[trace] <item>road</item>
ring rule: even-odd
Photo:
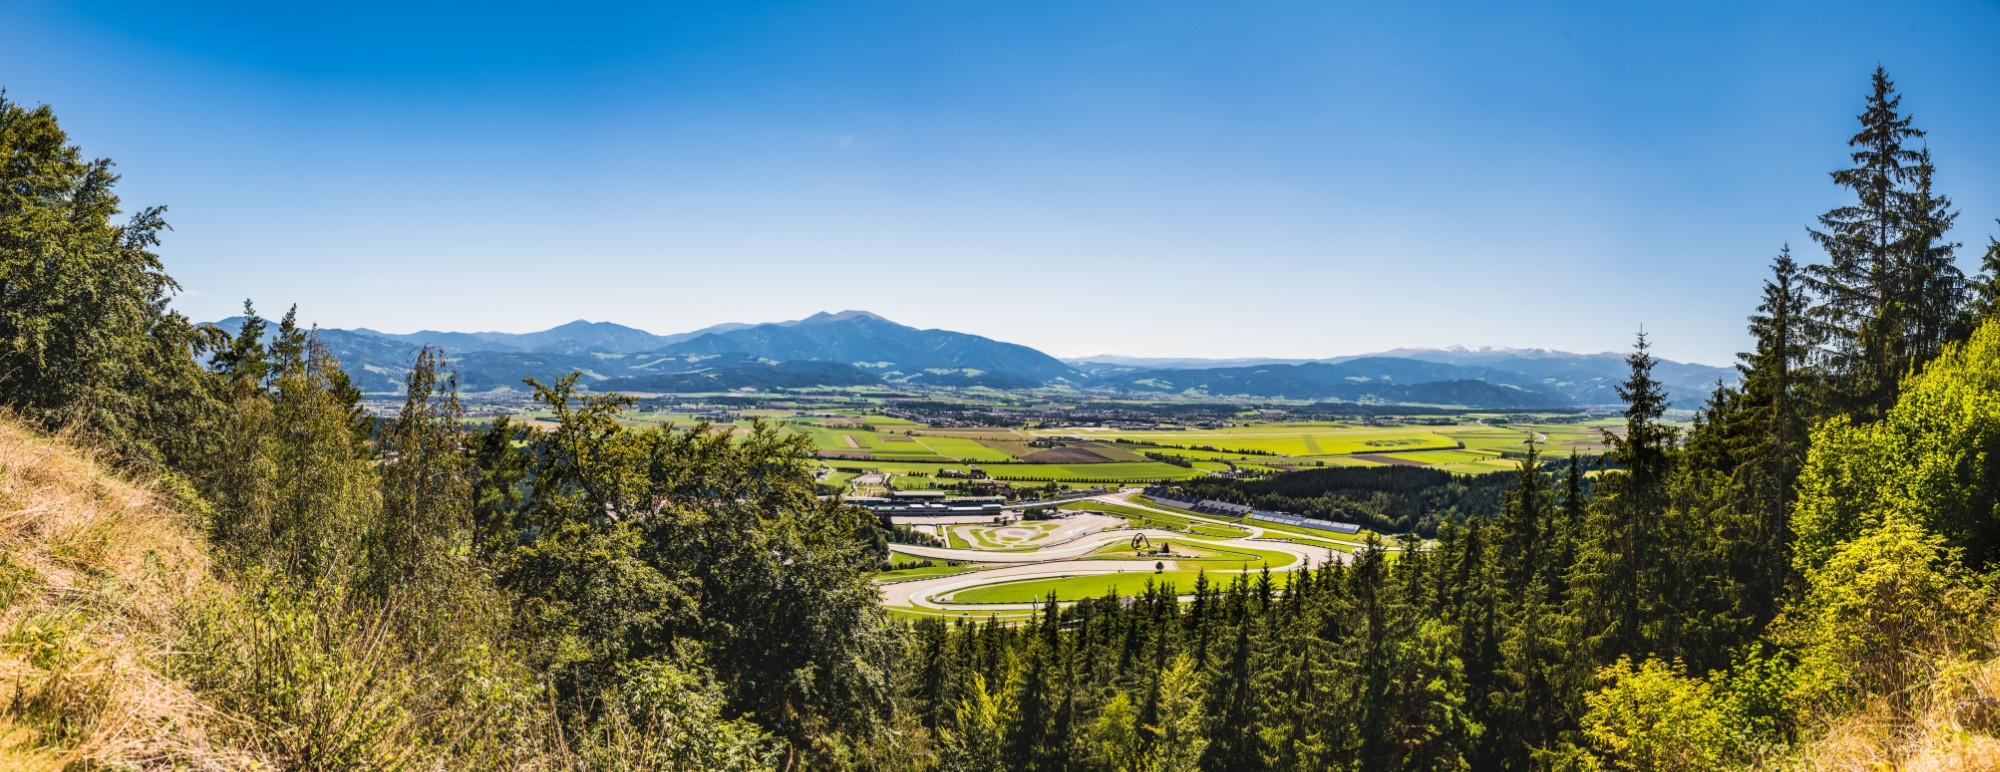
[[[1034,603],[943,604],[933,599],[967,588],[1000,582],[1114,573],[1151,574],[1158,563],[1165,562],[1164,570],[1176,570],[1174,561],[1146,560],[1087,560],[1082,557],[1105,546],[1128,543],[1137,535],[1145,535],[1150,541],[1189,539],[1186,533],[1154,528],[1107,530],[1123,521],[1100,515],[1078,515],[1068,519],[1047,548],[1021,552],[1010,552],[897,545],[896,552],[939,560],[1009,564],[1002,567],[970,573],[901,582],[881,586],[885,605],[947,611],[977,612],[1023,610],[1039,607]],[[1212,520],[1130,502],[1130,491],[1096,497],[1106,503],[1247,530],[1250,536],[1233,539],[1199,539],[1202,544],[1289,553],[1300,560],[1286,570],[1348,558],[1347,554],[1322,547],[1259,539],[1266,531],[1256,526]],[[1255,569],[1221,570],[1212,573],[1233,573]]]

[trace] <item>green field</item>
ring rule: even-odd
[[[986,564],[965,564],[954,566],[940,564],[928,567],[876,572],[874,579],[877,583],[883,582],[953,575],[972,572],[990,567]]]
[[[1184,479],[1202,474],[1200,472],[1160,462],[1140,462],[1080,464],[983,464],[979,467],[994,479],[1031,481],[1054,480],[1079,480],[1147,481],[1162,479]]]
[[[1299,423],[1295,424],[1262,424],[1227,429],[1192,431],[1092,432],[1086,437],[1107,440],[1123,439],[1145,444],[1188,447],[1201,446],[1213,447],[1224,457],[1237,458],[1231,451],[1251,451],[1288,456],[1310,456],[1340,454],[1375,453],[1458,447],[1458,440],[1432,431],[1413,429],[1360,427],[1323,423]],[[1134,451],[1173,452],[1169,450],[1132,445]],[[1053,435],[1064,434],[1068,430],[1052,430],[1043,433]]]
[[[1008,582],[970,588],[956,592],[949,601],[940,601],[941,605],[1034,602],[1045,599],[1053,591],[1060,602],[1107,596],[1113,593],[1122,596],[1139,595],[1147,582],[1172,584],[1177,593],[1191,592],[1202,570],[1174,570],[1158,572],[1135,572],[1087,575]],[[1208,572],[1209,581],[1226,584],[1234,581],[1234,575]],[[1273,573],[1274,583],[1282,584],[1284,575]]]
[[[1157,513],[1135,508],[1095,501],[1081,501],[1059,505],[1060,509],[1098,512],[1123,518],[1136,527],[1155,527],[1167,530],[1187,530],[1198,522],[1178,515]]]
[[[1344,545],[1348,551],[1361,546],[1366,530],[1351,536],[1313,529],[1296,527],[1265,521],[1245,521],[1241,519],[1189,513],[1188,514],[1215,520],[1251,525],[1263,529],[1269,534],[1279,534],[1284,536],[1301,537],[1311,541],[1303,542],[1322,541]],[[1150,506],[1171,510],[1177,509],[1154,501],[1142,496],[1132,497]]]
[[[971,439],[924,434],[915,436],[917,442],[927,447],[937,455],[946,458],[972,461],[981,463],[994,462],[1007,462],[1015,460],[1012,456]]]

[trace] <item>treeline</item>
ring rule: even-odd
[[[1931,187],[1933,168],[1886,75],[1878,70],[1852,149],[1855,166],[1833,175],[1855,200],[1826,214],[1812,232],[1828,261],[1802,267],[1781,249],[1750,327],[1756,348],[1741,356],[1741,385],[1717,389],[1689,427],[1664,421],[1668,401],[1643,334],[1627,361],[1624,421],[1593,487],[1582,463],[1547,464],[1533,449],[1494,497],[1493,514],[1437,520],[1435,548],[1387,553],[1374,543],[1345,562],[1294,574],[1201,578],[1185,605],[1182,587],[1153,587],[1129,604],[1113,597],[1045,610],[1025,628],[959,622],[920,624],[910,697],[936,735],[942,768],[1032,770],[1631,770],[2000,768],[2000,593],[2000,271],[2000,240],[1987,247],[1983,275],[1960,274],[1945,236],[1956,214]],[[1323,469],[1249,482],[1190,482],[1189,494],[1318,514],[1363,491],[1415,518],[1423,496],[1448,484],[1439,471]]]
[[[1513,474],[1502,472],[1479,475],[1456,475],[1434,468],[1406,466],[1336,467],[1305,470],[1255,479],[1202,479],[1178,484],[1190,499],[1212,499],[1329,520],[1359,524],[1374,531],[1389,533],[1415,533],[1426,538],[1435,538],[1444,523],[1465,523],[1470,518],[1487,518],[1499,513],[1506,490],[1514,484]],[[1572,460],[1566,459],[1540,473],[1558,477]],[[1589,460],[1577,460],[1578,465],[1587,467]]]
[[[884,617],[870,575],[888,554],[869,514],[816,496],[809,443],[757,424],[746,434],[621,426],[625,398],[576,392],[574,376],[531,386],[557,428],[518,427],[502,416],[481,432],[465,432],[451,368],[437,349],[416,352],[401,413],[380,422],[360,410],[360,394],[317,335],[289,312],[273,326],[250,309],[238,335],[194,325],[167,305],[177,287],[152,251],[165,227],[162,209],[143,209],[120,224],[111,163],[84,159],[49,110],[0,101],[0,400],[19,417],[89,444],[168,496],[208,538],[214,572],[234,592],[155,609],[187,632],[157,669],[198,702],[158,745],[179,756],[111,759],[75,767],[186,765],[196,745],[235,749],[200,754],[201,766],[335,770],[900,768],[892,751],[895,685],[887,678],[902,636]],[[57,705],[0,705],[12,738],[53,746],[57,758],[118,751],[85,742],[124,709],[83,695]]]

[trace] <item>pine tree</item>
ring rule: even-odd
[[[1968,281],[1955,262],[1956,251],[1962,244],[1945,240],[1958,215],[1951,210],[1951,199],[1933,191],[1934,166],[1928,148],[1921,148],[1910,167],[1907,186],[1896,199],[1901,237],[1897,247],[1900,268],[1897,285],[1901,291],[1898,303],[1904,309],[1905,329],[1901,330],[1907,353],[1906,366],[1920,366],[1939,354],[1965,304]]]
[[[1808,417],[1801,397],[1811,373],[1806,368],[1811,349],[1806,315],[1809,299],[1787,245],[1773,262],[1771,278],[1764,285],[1762,300],[1748,327],[1756,342],[1755,351],[1739,354],[1739,371],[1742,377],[1735,422],[1741,429],[1740,465],[1732,471],[1732,505],[1743,520],[1733,541],[1732,571],[1746,595],[1746,610],[1759,626],[1775,614],[1779,598],[1789,580],[1790,514],[1794,487],[1806,450]]]
[[[1611,459],[1619,468],[1603,475],[1596,487],[1597,494],[1582,528],[1583,538],[1570,578],[1572,612],[1584,630],[1593,661],[1602,665],[1622,654],[1645,654],[1649,649],[1648,634],[1665,594],[1685,589],[1662,586],[1660,521],[1665,511],[1675,429],[1662,421],[1668,403],[1663,387],[1651,374],[1655,363],[1643,332],[1627,360],[1631,374],[1618,391],[1627,404],[1625,434],[1605,434]]]
[[[1519,600],[1527,586],[1541,570],[1546,526],[1544,515],[1548,497],[1542,486],[1542,474],[1537,445],[1531,437],[1527,443],[1527,454],[1520,464],[1515,486],[1508,494],[1502,508],[1498,540],[1499,556],[1504,562],[1504,589],[1508,602]]]
[[[1967,340],[1979,324],[2000,314],[2000,238],[1989,237],[1989,245],[1983,257],[1981,272],[1967,282],[1966,304],[1962,310],[1959,323],[1954,327],[1954,340]]]
[[[1955,314],[1963,283],[1949,263],[1952,246],[1942,240],[1953,219],[1948,200],[1930,192],[1931,169],[1927,152],[1906,147],[1906,141],[1924,136],[1900,110],[1900,98],[1884,69],[1877,67],[1865,111],[1859,118],[1863,129],[1849,140],[1854,166],[1831,173],[1835,183],[1855,195],[1855,202],[1824,213],[1810,234],[1829,256],[1827,263],[1806,268],[1807,284],[1821,301],[1812,311],[1816,335],[1823,343],[1816,357],[1830,376],[1828,401],[1835,411],[1863,421],[1878,419],[1894,400],[1898,378],[1933,354]]]

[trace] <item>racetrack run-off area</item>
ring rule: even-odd
[[[1344,551],[1316,544],[1276,540],[1293,537],[1252,524],[1232,523],[1164,509],[1131,500],[1130,489],[1073,503],[1068,515],[1054,520],[1011,522],[998,525],[946,524],[951,547],[896,544],[897,554],[959,568],[943,574],[931,568],[884,572],[878,577],[885,607],[902,616],[993,616],[1007,620],[1034,611],[1052,591],[1060,604],[1110,594],[1123,596],[1141,593],[1148,583],[1171,585],[1179,590],[1191,588],[1200,574],[1212,574],[1211,581],[1229,581],[1229,575],[1270,571],[1277,575],[1349,558]],[[1142,512],[1144,528],[1132,524]]]

